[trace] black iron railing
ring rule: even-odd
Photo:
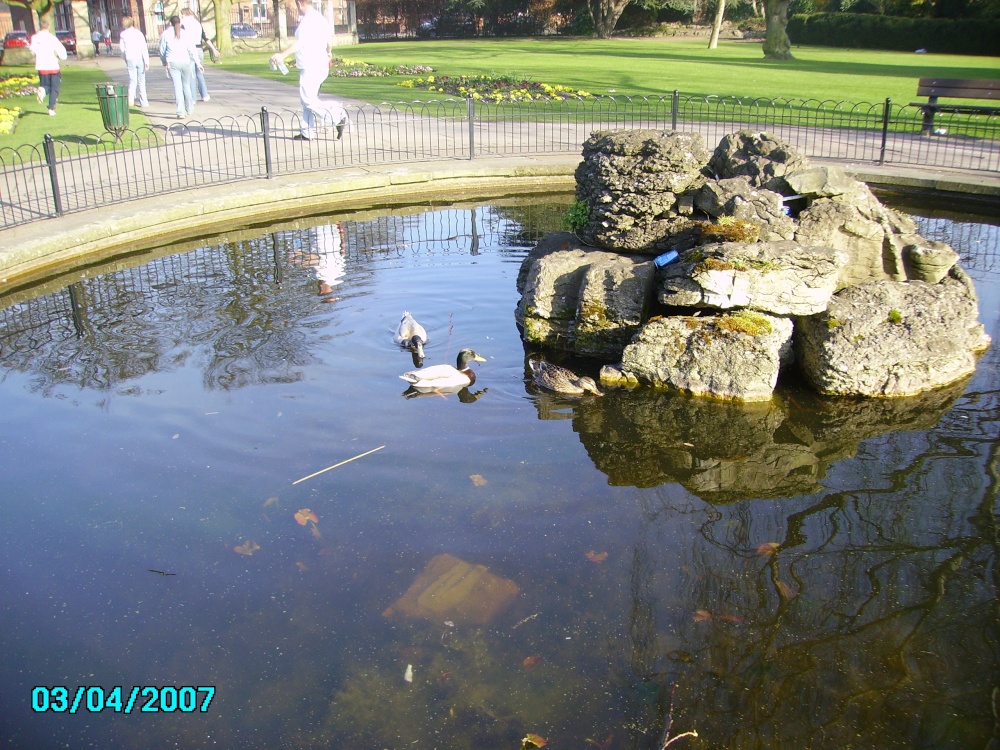
[[[859,163],[936,167],[985,172],[1000,172],[1000,117],[939,113],[934,135],[921,135],[921,113],[916,107],[895,105],[888,99],[879,104],[683,95],[676,91],[664,97],[602,96],[500,104],[473,98],[349,107],[350,125],[339,140],[333,121],[309,142],[292,140],[300,127],[299,114],[261,110],[258,114],[126,131],[119,140],[109,134],[71,140],[46,138],[42,145],[0,149],[0,228],[176,191],[295,173],[394,163],[578,152],[592,131],[612,129],[673,129],[701,133],[710,149],[726,134],[742,129],[765,130],[793,145],[803,156]]]

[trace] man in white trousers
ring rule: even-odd
[[[300,16],[293,43],[285,49],[274,54],[271,59],[276,66],[294,53],[296,66],[299,70],[299,89],[301,106],[303,110],[301,132],[295,136],[294,140],[311,140],[317,128],[335,125],[338,140],[349,123],[346,111],[338,102],[323,102],[319,96],[319,88],[329,75],[333,30],[328,22],[314,7],[312,0],[296,0]]]

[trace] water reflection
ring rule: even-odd
[[[773,401],[759,404],[741,404],[706,400],[642,389],[631,392],[611,390],[603,400],[589,400],[573,410],[573,427],[597,468],[606,474],[611,485],[649,488],[672,482],[680,483],[693,494],[715,504],[756,498],[764,499],[816,492],[830,465],[856,454],[860,442],[886,433],[931,428],[964,392],[965,382],[908,399],[826,401],[806,390],[783,389]],[[550,404],[538,401],[540,415],[550,412]]]
[[[559,204],[456,208],[382,216],[303,220],[161,250],[0,299],[0,413],[4,413],[0,551],[0,737],[23,747],[421,747],[508,750],[533,731],[554,747],[659,750],[666,734],[700,733],[672,747],[967,748],[999,743],[1000,352],[993,346],[970,381],[912,399],[849,401],[823,399],[788,381],[771,404],[735,405],[642,390],[575,399],[538,391],[531,383],[513,319],[516,274],[527,247],[561,218]],[[217,704],[207,714],[64,717],[31,712],[31,685],[216,684]],[[513,595],[484,624],[386,613],[442,554],[488,570]],[[428,361],[449,363],[466,343],[487,355],[473,389],[404,399],[398,374],[411,364],[391,339],[395,323],[416,299],[430,334]],[[993,226],[944,222],[983,298],[983,322],[1000,341],[1000,246]],[[380,451],[297,485],[294,480],[383,444]],[[324,294],[311,257],[326,254],[330,292]],[[294,516],[308,507],[319,520],[303,527]],[[252,540],[253,555],[233,552]]]

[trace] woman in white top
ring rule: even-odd
[[[165,29],[160,40],[160,57],[173,83],[177,110],[177,118],[181,119],[192,114],[194,106],[194,97],[192,93],[192,84],[196,67],[201,67],[197,60],[195,51],[181,30],[181,22],[178,15],[170,16],[170,28]]]
[[[129,77],[128,100],[130,108],[137,103],[140,108],[147,107],[149,103],[147,98],[145,77],[149,67],[149,57],[147,41],[145,35],[138,29],[134,27],[134,21],[132,17],[126,16],[122,21],[122,29],[120,33],[119,42],[122,56],[126,63]]]

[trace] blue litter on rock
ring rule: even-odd
[[[671,250],[658,256],[653,260],[657,268],[662,268],[676,261],[679,256],[677,250]]]

